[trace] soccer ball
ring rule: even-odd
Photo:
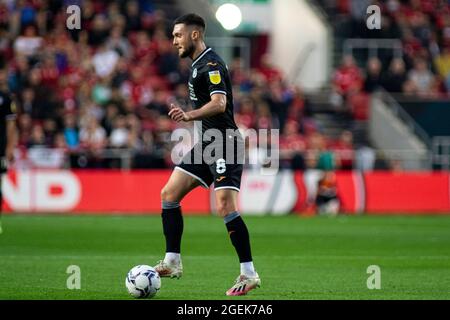
[[[132,268],[128,273],[126,277],[125,282],[127,289],[130,295],[136,298],[150,298],[156,295],[156,294],[160,289],[161,285],[161,281],[160,277],[158,273],[153,267],[146,265],[139,265]]]

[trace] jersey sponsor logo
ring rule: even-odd
[[[192,77],[195,78],[196,78],[197,74],[197,69],[196,67],[193,71]]]
[[[217,70],[215,71],[210,71],[209,74],[209,78],[211,83],[216,85],[220,83],[221,81],[221,76],[219,71]]]

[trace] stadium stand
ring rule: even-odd
[[[68,30],[65,25],[64,1],[34,1],[1,2],[0,7],[0,57],[8,72],[8,81],[17,101],[20,138],[17,167],[48,166],[79,168],[165,168],[172,167],[170,133],[177,127],[166,115],[171,102],[176,101],[187,108],[189,104],[186,84],[189,73],[189,60],[179,60],[171,44],[171,22],[178,13],[170,9],[172,1],[99,1],[83,2],[82,30]],[[237,57],[230,65],[235,91],[236,120],[240,128],[280,129],[280,149],[282,167],[298,169],[314,168],[325,169],[367,169],[367,163],[359,166],[356,158],[364,158],[364,153],[371,152],[365,130],[369,114],[370,95],[380,87],[390,92],[431,99],[448,97],[450,92],[450,5],[445,1],[433,0],[411,1],[378,1],[385,14],[383,28],[375,37],[401,39],[402,55],[398,57],[384,51],[367,59],[355,52],[345,53],[343,38],[374,37],[364,32],[367,28],[357,27],[363,23],[358,4],[364,5],[373,1],[323,0],[320,3],[326,12],[338,15],[334,26],[336,42],[336,68],[331,81],[331,92],[325,104],[332,109],[332,114],[320,111],[320,103],[302,92],[302,88],[287,83],[282,73],[264,56],[256,68],[244,68]]]
[[[331,18],[334,40],[334,61],[336,68],[332,78],[330,92],[321,93],[321,95],[329,95],[329,109],[348,112],[352,117],[351,126],[357,125],[358,129],[354,132],[355,140],[361,141],[359,135],[367,136],[367,129],[363,122],[368,120],[370,113],[370,103],[373,92],[384,90],[395,99],[397,106],[401,113],[409,115],[409,126],[419,126],[425,134],[420,136],[430,151],[432,143],[438,149],[444,145],[437,146],[438,138],[449,135],[440,119],[449,119],[445,116],[446,108],[436,106],[448,105],[450,100],[450,88],[448,84],[450,73],[448,66],[450,59],[450,5],[448,1],[434,0],[385,0],[381,1],[361,0],[321,0],[316,2]],[[369,15],[366,10],[371,5],[376,5],[381,8],[381,30],[369,30],[366,25],[366,20]],[[431,129],[430,122],[431,113],[437,122]],[[343,121],[334,116],[334,122]],[[376,165],[380,168],[387,164]]]

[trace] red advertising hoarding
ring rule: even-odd
[[[160,214],[160,192],[170,175],[171,170],[133,171],[109,171],[30,170],[26,171],[9,172],[2,182],[2,188],[4,199],[4,207],[7,211],[24,212],[62,212],[88,214],[93,213],[105,214],[114,213],[145,213]],[[450,184],[449,173],[417,172],[400,173],[386,172],[378,172],[362,173],[354,171],[336,172],[338,194],[341,202],[341,211],[350,214],[360,213],[377,214],[405,213],[410,214],[427,213],[450,214]],[[310,209],[315,197],[316,185],[322,173],[318,171],[302,172],[280,171],[277,176],[265,176],[250,171],[244,172],[239,199],[240,210],[249,214],[287,214],[291,212],[315,214]],[[209,215],[214,206],[211,202],[210,191],[204,188],[197,188],[182,201],[183,212],[189,214]]]
[[[449,173],[443,173],[424,172],[412,173],[378,172],[377,173],[365,174],[364,179],[366,192],[365,211],[375,214],[398,213],[422,213],[426,212],[441,213],[449,213],[450,209],[449,180]]]
[[[161,207],[160,192],[170,175],[170,171],[165,170],[145,171],[90,171],[30,170],[31,171],[10,172],[3,183],[3,187],[6,211],[11,210],[23,212],[66,212],[89,213],[160,213]],[[203,188],[198,188],[184,198],[182,204],[184,212],[192,214],[208,214],[210,209],[209,200],[209,191]]]

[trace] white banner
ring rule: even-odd
[[[239,195],[239,208],[243,213],[251,215],[284,215],[290,213],[296,204],[297,198],[297,190],[294,179],[294,173],[289,170],[282,170],[273,175],[261,175],[259,170],[253,171],[245,171],[242,178],[241,187]]]

